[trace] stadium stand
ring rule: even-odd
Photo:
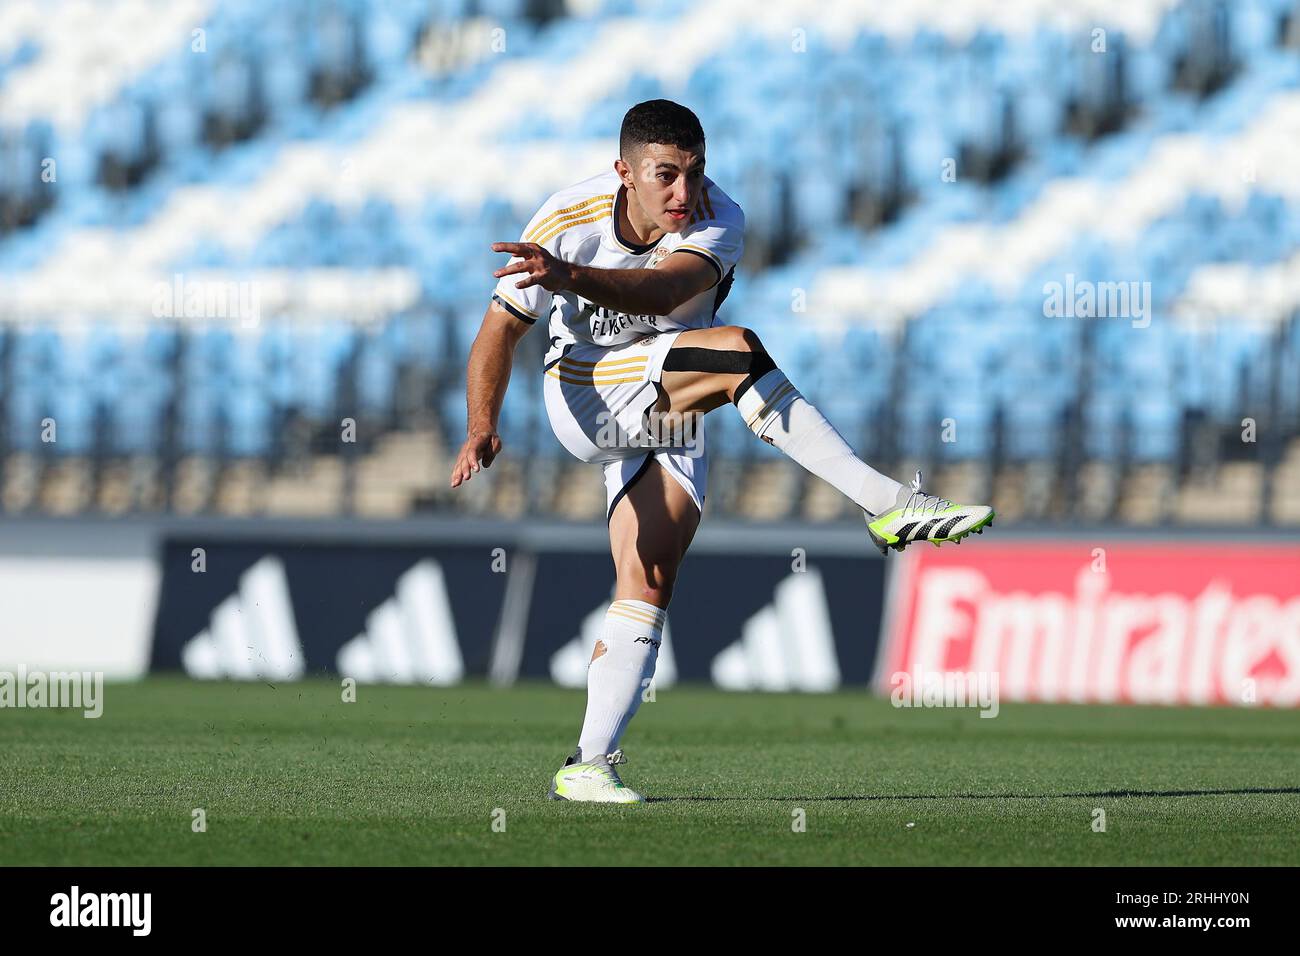
[[[1048,0],[933,0],[903,5],[779,0],[756,15],[741,1],[303,0],[266,9],[251,0],[110,1],[88,32],[86,3],[18,0],[0,8],[0,509],[7,512],[406,515],[421,510],[600,516],[604,500],[597,470],[571,461],[551,435],[541,403],[541,334],[524,338],[501,424],[507,453],[483,481],[452,494],[445,481],[464,430],[464,366],[498,263],[488,243],[514,237],[548,192],[607,166],[626,106],[662,94],[697,107],[709,138],[708,171],[747,211],[747,252],[721,318],[755,328],[779,362],[870,462],[901,475],[922,466],[938,490],[992,502],[1011,521],[1300,523],[1300,4],[1291,0],[1097,0],[1066,15]],[[850,507],[721,412],[709,417],[711,508],[752,518],[845,519]]]

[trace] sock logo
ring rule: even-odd
[[[550,656],[549,667],[551,679],[559,686],[584,689],[587,685],[588,667],[591,657],[590,649],[603,638],[609,603],[602,603],[593,608],[583,619],[579,633]],[[657,658],[654,682],[657,690],[673,686],[676,681],[676,666],[672,648],[671,625],[665,621],[658,645]]]
[[[659,647],[661,642],[659,640],[655,640],[649,636],[640,636],[634,639],[634,643],[653,644],[655,647]]]

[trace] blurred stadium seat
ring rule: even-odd
[[[662,94],[697,109],[709,137],[709,173],[747,210],[747,254],[721,318],[756,329],[780,363],[876,467],[902,474],[925,467],[940,491],[975,481],[1010,520],[1204,521],[1202,501],[1228,465],[1248,465],[1262,493],[1221,514],[1246,522],[1300,522],[1300,199],[1300,4],[1289,0],[1095,0],[1068,10],[1033,0],[932,0],[904,5],[740,2],[297,0],[267,12],[250,0],[10,2],[0,8],[0,508],[9,511],[233,510],[389,514],[458,509],[600,516],[599,477],[562,453],[540,408],[540,334],[524,338],[501,423],[507,450],[486,486],[452,496],[444,482],[464,429],[464,363],[492,285],[490,241],[513,238],[549,192],[611,163],[620,117],[631,103]],[[712,495],[711,506],[752,518],[848,517],[847,506],[824,507],[806,476],[791,471],[780,495]],[[1049,316],[1046,291],[1052,283],[1131,288],[1140,298],[1118,317]],[[715,460],[738,463],[742,482],[788,464],[721,412],[708,419]],[[569,68],[576,43],[592,51],[580,71]]]

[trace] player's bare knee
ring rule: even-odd
[[[675,576],[667,578],[661,577],[648,578],[644,575],[636,575],[629,579],[621,577],[617,589],[619,594],[634,595],[635,599],[660,607],[667,607],[671,599],[675,582]]]
[[[748,328],[740,327],[741,333],[741,338],[744,350],[754,353],[765,353],[766,350],[757,333]]]
[[[756,333],[746,327],[736,326],[720,326],[712,330],[714,334],[710,344],[717,349],[733,352],[755,352],[763,350],[762,344]]]
[[[672,593],[672,587],[654,587],[646,586],[641,591],[640,600],[653,605],[666,608],[671,599]]]
[[[625,584],[628,590],[634,590],[638,595],[637,599],[665,608],[671,597],[678,571],[678,561],[668,560],[645,562],[637,557],[619,571],[620,591]]]
[[[713,330],[709,340],[710,347],[724,351],[743,351],[747,350],[744,340],[743,328],[732,326],[722,326]]]
[[[735,402],[757,381],[776,367],[774,361],[767,352],[758,336],[753,330],[742,327],[733,327],[738,334],[737,338],[738,346],[735,351],[743,353],[748,357],[742,377],[730,381],[726,394],[727,401]]]

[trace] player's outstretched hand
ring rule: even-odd
[[[570,265],[552,255],[540,245],[533,243],[496,242],[491,247],[494,252],[508,253],[520,260],[495,271],[494,276],[498,278],[513,274],[526,273],[525,278],[515,283],[517,288],[524,289],[534,285],[541,285],[546,291],[559,292],[567,288],[572,280]]]
[[[461,448],[451,474],[450,485],[454,489],[464,481],[468,480],[479,470],[490,466],[493,461],[501,452],[503,445],[499,434],[494,431],[475,431],[470,433]]]

